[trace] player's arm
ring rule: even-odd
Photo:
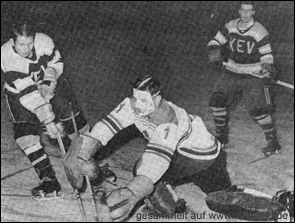
[[[176,137],[177,127],[175,124],[167,123],[159,126],[156,131],[155,135],[148,144],[146,149],[143,155],[137,170],[137,175],[143,175],[149,178],[154,183],[158,181],[164,174],[167,170],[170,165],[171,160],[174,154],[176,147],[177,141]]]
[[[37,53],[41,55],[36,64],[32,63],[30,64],[29,71],[38,73],[36,79],[38,86],[38,88],[42,96],[49,102],[54,96],[57,83],[57,79],[62,75],[63,71],[64,64],[61,57],[60,53],[56,47],[52,39],[48,36],[41,33],[36,34],[35,46]]]
[[[222,61],[222,49],[224,45],[228,42],[228,32],[227,25],[226,25],[221,29],[219,30],[212,40],[208,43],[207,48],[209,62],[218,62]]]
[[[136,168],[136,174],[133,180],[132,180],[123,188],[115,190],[109,195],[107,199],[107,203],[110,208],[110,216],[113,220],[117,221],[121,221],[128,217],[128,216],[133,209],[137,202],[138,202],[147,196],[152,192],[154,188],[154,184],[162,177],[167,170],[169,166],[176,147],[176,131],[177,127],[173,124],[163,124],[158,127],[154,136],[148,144],[146,149]]]
[[[36,39],[36,41],[38,45],[36,47],[40,48],[43,54],[39,59],[41,64],[44,65],[45,71],[44,80],[53,80],[53,79],[57,80],[59,76],[61,76],[63,72],[64,66],[64,64],[61,55],[59,51],[56,47],[52,39],[48,36],[44,34],[40,33],[39,33],[37,39],[38,37],[38,43]]]
[[[134,116],[133,111],[130,104],[130,100],[129,98],[125,98],[120,104],[107,115],[102,119],[98,122],[95,125],[90,133],[90,136],[99,140],[102,144],[102,145],[106,145],[110,139],[112,139],[117,133],[131,125],[134,124]]]
[[[270,85],[275,82],[274,81],[277,75],[277,72],[274,67],[274,58],[273,58],[271,45],[269,39],[269,33],[262,27],[261,26],[262,29],[260,33],[261,35],[260,39],[257,44],[258,50],[259,50],[261,65],[261,70],[262,80],[265,85]]]
[[[57,127],[54,122],[55,118],[55,115],[52,109],[51,104],[46,101],[41,95],[37,88],[37,87],[31,77],[29,77],[25,74],[16,72],[8,72],[3,74],[6,78],[7,84],[11,91],[18,94],[19,100],[21,105],[28,110],[36,115],[42,124],[44,124],[46,128],[50,135],[55,136],[59,133],[59,129]]]
[[[67,176],[69,180],[73,187],[77,189],[81,189],[83,185],[83,178],[80,176],[83,172],[83,166],[90,162],[93,156],[99,149],[102,145],[106,145],[116,134],[125,128],[133,124],[134,124],[134,118],[133,112],[130,106],[130,99],[126,98],[113,110],[104,118],[95,124],[95,125],[89,134],[82,135],[77,139],[74,140],[64,160],[64,164],[66,169]]]

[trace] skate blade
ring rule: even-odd
[[[33,197],[34,200],[39,202],[43,202],[55,200],[59,199],[64,197],[63,194],[59,194],[55,191],[52,193],[50,193],[46,195],[43,193],[40,194],[42,195],[35,197]]]
[[[280,155],[281,153],[281,151],[280,150],[276,150],[274,153],[270,153],[264,152],[264,155],[267,157],[269,157],[273,155]]]
[[[268,158],[274,155],[279,155],[282,153],[278,150],[274,153],[264,153],[265,156],[257,159],[248,163],[248,164],[252,164],[257,162]]]

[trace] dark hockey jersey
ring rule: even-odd
[[[265,63],[272,64],[274,63],[271,47],[269,40],[269,34],[267,31],[260,23],[253,20],[251,25],[245,30],[241,30],[238,26],[240,19],[236,19],[231,21],[224,26],[221,30],[219,30],[214,39],[209,42],[208,46],[219,46],[226,45],[228,49],[229,53],[228,58],[228,62],[230,66],[225,68],[235,73],[245,73],[239,70],[245,70],[256,73],[261,70],[261,64]]]

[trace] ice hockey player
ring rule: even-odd
[[[72,92],[68,81],[62,77],[64,65],[62,58],[52,39],[48,36],[42,33],[36,33],[34,23],[29,17],[20,17],[12,27],[12,36],[1,48],[1,71],[5,79],[4,92],[13,122],[14,128],[14,137],[18,145],[23,151],[28,158],[35,169],[41,181],[39,186],[32,189],[32,195],[38,197],[55,192],[61,191],[61,186],[57,179],[49,158],[40,140],[40,136],[45,133],[55,139],[59,133],[65,139],[74,138],[75,131],[72,123],[71,116],[72,106],[75,116],[76,122],[80,131],[85,133],[89,128],[87,122],[82,113]]]
[[[148,141],[146,148],[141,157],[134,165],[134,177],[125,187],[112,191],[107,197],[106,201],[111,211],[110,215],[113,220],[121,221],[128,217],[128,216],[138,202],[144,199],[157,214],[168,216],[185,211],[185,201],[179,198],[173,189],[174,184],[178,179],[188,178],[197,185],[207,194],[214,191],[222,190],[231,186],[231,182],[226,167],[226,159],[225,155],[221,149],[221,145],[215,137],[207,131],[207,129],[201,118],[197,116],[188,114],[184,109],[164,99],[161,94],[162,92],[160,82],[153,77],[149,76],[144,76],[137,79],[133,86],[133,95],[124,99],[121,103],[104,118],[96,123],[89,135],[83,139],[80,148],[70,147],[69,155],[72,149],[80,150],[76,156],[67,155],[65,159],[66,172],[71,180],[72,186],[78,189],[82,187],[83,181],[80,172],[84,162],[88,161],[95,152],[99,146],[95,146],[91,137],[95,138],[100,145],[106,145],[118,132],[127,127],[134,124]]]
[[[255,10],[253,2],[241,2],[239,10],[240,18],[229,22],[218,31],[214,39],[209,42],[207,47],[210,62],[217,64],[221,64],[226,56],[227,63],[213,90],[209,103],[212,110],[216,127],[216,134],[220,142],[224,145],[228,143],[229,125],[229,112],[230,102],[229,98],[238,90],[242,90],[246,105],[255,121],[259,123],[263,130],[267,141],[267,146],[261,150],[266,156],[277,153],[282,149],[278,142],[275,126],[271,113],[268,107],[271,102],[268,89],[272,84],[277,73],[274,68],[274,61],[269,40],[269,34],[265,28],[258,22],[253,19],[253,15],[255,14]],[[259,73],[262,78],[260,79],[247,74],[247,72]]]

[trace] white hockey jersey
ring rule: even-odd
[[[135,113],[132,99],[126,98],[120,104],[103,119],[96,124],[90,134],[93,137],[101,141],[102,145],[106,145],[111,138],[117,133],[123,129],[134,124],[149,142],[143,154],[140,166],[136,174],[143,175],[149,178],[155,183],[162,177],[169,167],[173,156],[177,150],[185,156],[197,160],[211,160],[216,158],[220,152],[215,139],[207,130],[205,125],[200,117],[194,117],[190,115],[183,109],[168,101],[162,100],[159,107],[155,110],[151,117],[142,117]]]
[[[44,75],[44,70],[49,67],[54,68],[57,72],[58,78],[63,72],[63,64],[60,53],[55,47],[54,43],[50,37],[42,33],[36,33],[34,41],[34,46],[32,52],[32,56],[29,58],[24,58],[17,54],[13,46],[13,39],[11,39],[7,42],[1,47],[1,69],[4,75],[5,81],[4,88],[10,92],[14,94],[19,95],[19,98],[23,98],[22,105],[31,111],[32,111],[43,103],[41,97],[37,93],[37,82],[43,81]],[[32,70],[32,65],[34,65],[34,70]]]

